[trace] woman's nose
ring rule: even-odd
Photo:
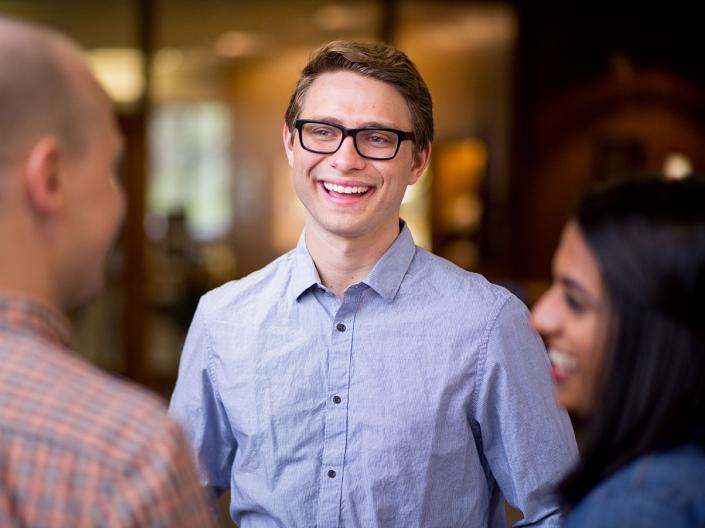
[[[543,336],[547,336],[556,332],[559,327],[560,319],[560,314],[557,308],[556,297],[557,292],[551,286],[539,299],[532,308],[531,315],[532,326]]]

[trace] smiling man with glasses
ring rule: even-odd
[[[231,515],[240,527],[503,527],[502,494],[526,515],[522,525],[558,526],[559,516],[550,492],[576,458],[575,441],[567,415],[555,405],[544,348],[529,326],[527,309],[505,290],[417,247],[399,214],[404,191],[421,177],[430,159],[433,130],[431,95],[414,65],[403,53],[387,45],[333,42],[317,50],[303,71],[286,112],[283,139],[296,193],[306,209],[305,229],[296,248],[256,273],[218,288],[202,298],[186,342],[171,410],[183,423],[197,451],[203,483],[217,494],[231,488]]]

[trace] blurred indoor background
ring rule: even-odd
[[[302,209],[294,195],[281,142],[283,114],[295,82],[313,48],[337,38],[389,41],[407,53],[427,80],[433,96],[436,133],[432,163],[421,182],[407,191],[402,210],[418,244],[509,287],[530,305],[548,281],[552,253],[564,223],[587,185],[617,176],[661,172],[675,178],[705,168],[705,47],[700,43],[704,11],[699,1],[612,2],[328,0],[0,0],[0,13],[51,25],[72,36],[85,48],[88,60],[115,102],[127,144],[122,177],[130,204],[127,220],[110,263],[107,291],[75,316],[80,351],[102,367],[142,383],[168,397],[175,382],[181,345],[200,295],[212,287],[254,271],[296,244],[302,224]]]

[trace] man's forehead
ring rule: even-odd
[[[300,116],[309,119],[327,119],[351,126],[379,125],[410,126],[410,114],[408,106],[404,98],[392,84],[353,72],[344,70],[323,73],[314,80],[304,96]]]

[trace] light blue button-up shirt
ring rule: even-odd
[[[302,236],[297,248],[257,272],[212,291],[201,299],[186,341],[170,412],[182,422],[199,459],[203,484],[219,492],[231,487],[231,515],[241,528],[280,527],[439,527],[503,527],[502,494],[526,516],[520,525],[559,526],[557,505],[549,492],[577,458],[575,439],[567,416],[554,401],[545,350],[538,336],[529,328],[527,308],[505,290],[416,246],[407,227],[364,280],[346,289],[342,301],[322,285]]]

